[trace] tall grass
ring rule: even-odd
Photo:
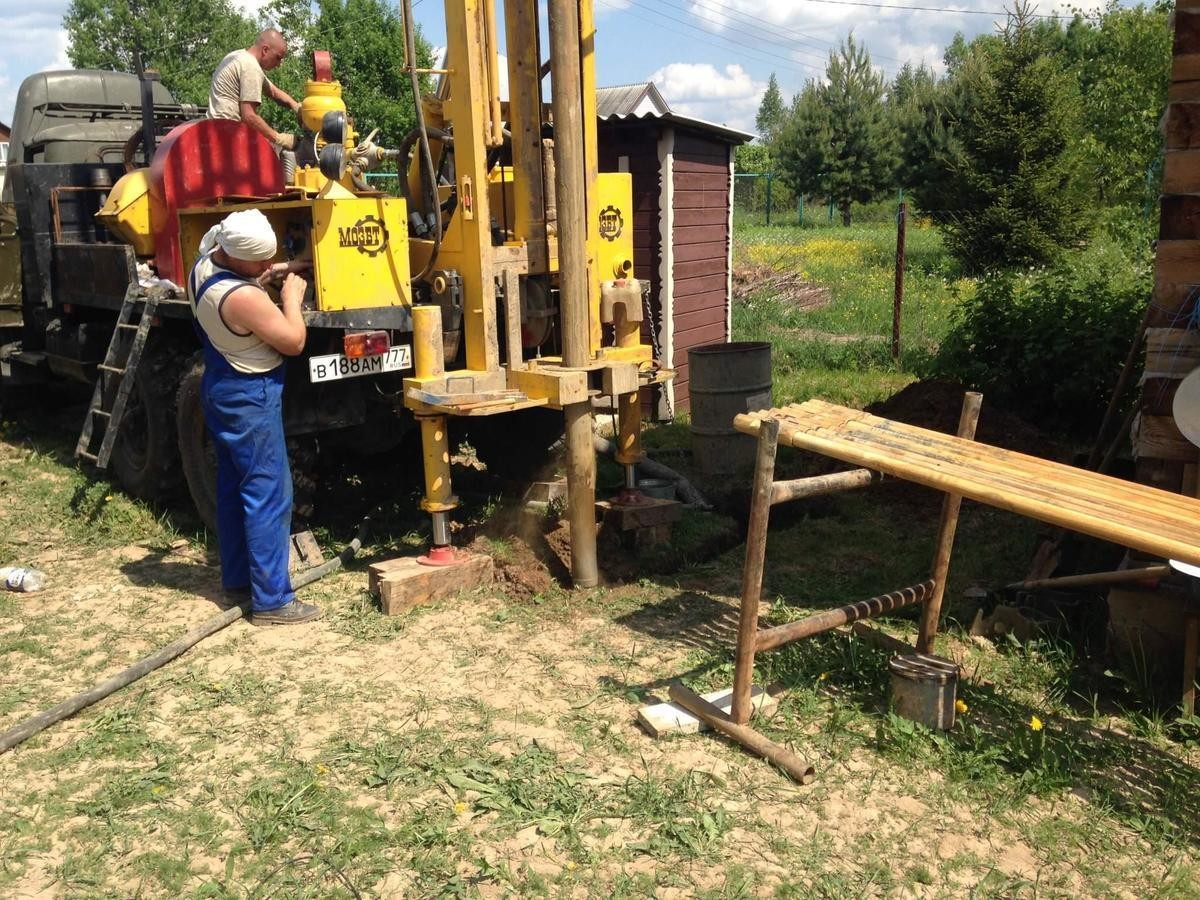
[[[908,223],[905,290],[901,324],[901,356],[894,362],[891,353],[896,231],[894,222],[856,225],[850,227],[748,226],[735,229],[735,266],[789,274],[828,290],[828,302],[809,307],[792,300],[787,287],[767,287],[733,304],[733,339],[772,342],[776,402],[794,402],[818,395],[839,402],[861,405],[886,396],[918,377],[949,328],[952,310],[975,291],[975,281],[960,277],[937,232],[930,224],[915,220]]]

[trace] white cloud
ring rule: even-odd
[[[675,62],[660,68],[650,76],[673,110],[681,114],[753,132],[753,122],[767,83],[755,80],[740,64],[729,64],[720,69],[708,63]]]
[[[0,32],[5,35],[5,51],[0,57],[0,120],[11,125],[17,90],[21,83],[28,75],[51,68],[70,67],[66,56],[67,42],[62,26],[62,17],[68,6],[70,0],[37,0],[32,9],[18,10],[17,3],[0,3]]]

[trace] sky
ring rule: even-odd
[[[654,81],[675,112],[753,133],[755,115],[770,75],[775,73],[786,104],[808,79],[822,76],[829,53],[850,33],[869,50],[873,63],[889,78],[906,62],[942,69],[942,51],[959,30],[969,38],[995,29],[1004,19],[1005,0],[768,0],[594,0],[597,26],[597,75],[600,86]],[[6,50],[0,57],[0,121],[11,124],[17,89],[27,75],[46,69],[69,67],[67,37],[60,24],[70,0],[37,0],[21,3],[0,2],[0,32],[6,35]],[[444,45],[443,4],[437,0],[416,0],[413,14],[434,46]],[[1046,15],[1064,12],[1070,4],[1093,10],[1101,5],[1087,0],[1040,0],[1033,9]],[[242,8],[254,13],[264,0],[235,0]]]

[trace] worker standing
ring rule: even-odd
[[[207,116],[212,119],[224,118],[243,121],[261,134],[271,143],[282,151],[294,150],[295,134],[275,131],[258,112],[264,95],[278,104],[298,113],[300,104],[286,92],[274,85],[264,73],[277,67],[286,56],[287,50],[285,39],[279,29],[269,28],[261,32],[249,48],[236,50],[226,55],[218,65],[212,77]]]
[[[257,281],[267,273],[287,269],[288,265],[270,263],[277,250],[277,238],[266,216],[259,209],[234,212],[206,233],[188,279],[188,293],[204,349],[205,369],[201,388],[204,417],[216,447],[217,469],[216,507],[223,590],[227,596],[251,595],[251,623],[260,625],[304,623],[320,616],[320,609],[295,599],[288,572],[292,485],[282,421],[283,355],[296,356],[305,348],[306,328],[300,309],[308,283],[293,271],[286,274],[278,308]]]

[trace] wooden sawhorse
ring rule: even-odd
[[[915,651],[930,653],[938,626],[961,500],[966,498],[1164,558],[1200,565],[1200,500],[980,443],[973,440],[982,400],[978,393],[966,394],[956,436],[903,424],[818,400],[736,416],[735,428],[759,438],[742,585],[731,718],[741,725],[749,720],[755,654],[861,619],[878,615],[912,603],[925,603]],[[930,579],[917,584],[773,628],[759,629],[758,620],[770,506],[778,503],[868,485],[883,475],[893,476],[942,491],[945,495]],[[815,452],[862,468],[842,473],[774,482],[775,457],[779,445]],[[1194,695],[1197,654],[1193,617],[1184,661],[1185,709]]]

